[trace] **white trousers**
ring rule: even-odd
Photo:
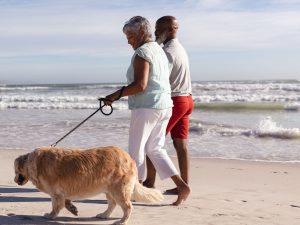
[[[173,163],[169,157],[167,153],[163,148],[165,143],[166,129],[167,125],[172,113],[172,108],[168,109],[148,109],[142,108],[140,109],[135,109],[131,111],[131,118],[129,134],[129,143],[128,150],[130,155],[135,161],[137,165],[138,169],[138,174],[139,180],[144,180],[146,171],[146,153],[148,157],[149,157],[157,171],[157,172],[162,180],[175,175],[179,175]]]

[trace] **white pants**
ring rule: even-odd
[[[172,113],[172,108],[160,110],[161,109],[148,109],[142,108],[140,109],[135,109],[131,111],[131,118],[129,134],[129,152],[130,156],[134,159],[137,165],[138,169],[138,174],[139,180],[144,180],[145,176],[146,158],[146,154],[151,160],[159,175],[162,180],[175,175],[179,175],[173,163],[167,154],[166,150],[162,149],[165,143],[166,129],[167,125]]]

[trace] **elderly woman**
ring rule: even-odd
[[[152,41],[151,28],[149,21],[145,18],[140,16],[135,16],[124,24],[123,31],[126,36],[129,43],[135,51],[132,57],[130,66],[127,71],[127,77],[128,85],[106,97],[105,104],[109,104],[123,96],[128,96],[129,109],[131,110],[131,118],[129,134],[129,143],[128,150],[130,155],[136,162],[138,169],[139,179],[141,183],[145,176],[145,155],[147,154],[152,162],[162,180],[171,177],[178,189],[178,199],[172,204],[178,205],[184,201],[188,196],[190,192],[190,188],[180,177],[174,165],[164,149],[166,128],[172,112],[172,108],[171,91],[169,81],[169,75],[168,60],[162,48],[156,42]]]

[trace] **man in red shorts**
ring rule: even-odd
[[[187,183],[189,182],[189,161],[187,145],[187,141],[189,130],[189,116],[192,112],[194,106],[192,96],[192,91],[188,57],[186,52],[176,37],[178,27],[178,23],[176,18],[172,16],[165,16],[160,18],[156,22],[156,28],[155,32],[156,40],[159,44],[164,44],[163,48],[169,60],[171,73],[169,78],[171,86],[173,105],[172,116],[167,127],[166,134],[171,133],[172,140],[177,153],[179,168],[182,179]],[[147,158],[147,179],[142,183],[148,187],[154,187],[156,172],[149,158]],[[166,190],[166,193],[177,194],[177,188]]]

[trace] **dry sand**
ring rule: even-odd
[[[300,225],[300,163],[271,163],[230,160],[206,159],[191,159],[191,183],[192,193],[186,202],[178,207],[168,205],[175,200],[176,196],[166,195],[163,204],[150,205],[139,203],[133,203],[134,207],[129,224],[136,225],[268,225]],[[25,153],[17,150],[0,150],[0,163],[1,167],[0,186],[0,224],[112,224],[120,219],[122,212],[118,206],[109,220],[100,220],[93,217],[106,209],[105,196],[102,194],[91,199],[75,202],[79,212],[79,217],[74,216],[64,209],[54,221],[45,219],[42,215],[51,210],[51,203],[48,195],[37,191],[31,183],[21,187],[14,183],[13,161],[19,155]],[[158,180],[156,185],[161,191],[173,187],[171,180],[162,181]]]

